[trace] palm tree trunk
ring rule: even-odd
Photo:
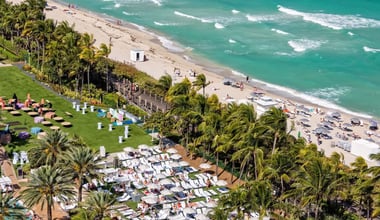
[[[91,65],[88,66],[87,75],[87,81],[88,91],[90,94],[90,73]]]
[[[48,204],[47,207],[47,216],[48,220],[52,220],[52,205],[54,204]],[[53,199],[50,200],[53,201]]]
[[[218,175],[218,167],[219,161],[218,163],[219,159],[219,154],[220,153],[216,152],[216,175]]]
[[[274,154],[276,146],[277,140],[277,132],[274,136],[274,139],[272,149],[272,156]]]
[[[81,177],[79,177],[78,180],[79,184],[78,191],[78,202],[79,204],[82,200],[83,183],[83,181]]]

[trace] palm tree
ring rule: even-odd
[[[264,113],[265,114],[260,117],[260,119],[264,124],[268,126],[268,132],[270,136],[273,136],[272,153],[273,154],[274,154],[276,146],[277,143],[279,138],[283,137],[286,133],[287,125],[287,118],[283,111],[279,108],[271,107],[269,110]]]
[[[202,88],[203,96],[205,96],[205,88],[212,82],[207,82],[206,77],[204,74],[200,74],[196,76],[196,79],[197,80],[193,81],[193,87],[194,85],[197,89],[198,90]]]
[[[79,147],[77,148],[72,148],[64,153],[61,158],[62,164],[68,169],[71,174],[73,174],[73,178],[79,180],[77,181],[78,187],[78,202],[82,202],[82,195],[84,180],[86,179],[88,183],[94,178],[99,179],[103,176],[96,170],[102,169],[97,163],[97,154],[91,148],[87,147]]]
[[[88,91],[90,91],[90,71],[93,64],[95,63],[96,59],[96,55],[94,43],[95,43],[95,39],[94,39],[92,34],[84,33],[81,38],[80,42],[80,46],[82,50],[79,55],[79,57],[80,59],[85,61],[88,64],[86,68],[87,70],[87,77]],[[82,79],[82,87],[83,85],[83,77]]]
[[[19,220],[17,219],[23,220],[25,217],[25,208],[19,205],[18,202],[18,198],[14,198],[16,197],[11,193],[6,193],[0,192],[0,220],[10,219],[14,219]]]
[[[166,74],[162,76],[159,79],[158,84],[159,82],[159,87],[160,87],[164,90],[165,94],[164,94],[166,97],[166,93],[167,94],[169,90],[172,85],[173,81],[171,76],[168,74]]]
[[[106,217],[110,217],[110,212],[113,208],[112,207],[116,202],[117,201],[114,195],[114,194],[109,193],[105,192],[91,192],[87,198],[83,203],[82,205],[83,209],[85,209],[90,212],[90,216],[92,216],[92,219],[97,220],[102,220]]]
[[[40,140],[39,141],[39,145],[36,147],[31,149],[30,152],[31,153],[33,158],[38,158],[35,162],[35,164],[31,164],[32,167],[37,167],[42,164],[45,164],[53,166],[57,161],[59,157],[59,155],[69,147],[69,142],[68,138],[66,134],[59,130],[60,131],[54,131],[48,132],[46,136]]]
[[[74,198],[75,192],[73,183],[72,178],[72,174],[63,169],[58,167],[46,166],[42,166],[33,172],[29,181],[26,187],[21,193],[21,197],[25,203],[26,206],[30,208],[38,204],[41,204],[43,209],[46,203],[47,209],[47,219],[52,220],[52,209],[54,206],[54,198],[56,198],[63,202],[67,202]]]
[[[104,57],[108,59],[108,57],[111,52],[111,39],[108,46],[106,44],[102,43],[99,48],[99,49],[96,53],[96,58]],[[108,66],[109,62],[107,60],[106,65],[106,91],[108,94],[109,86],[109,71]]]

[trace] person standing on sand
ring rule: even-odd
[[[248,84],[249,80],[249,76],[246,76],[246,81]]]

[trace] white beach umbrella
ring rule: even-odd
[[[154,163],[159,161],[156,156],[150,156],[148,159],[148,161]]]
[[[158,200],[157,196],[144,196],[146,197],[142,197],[141,200],[142,200],[148,204],[153,205],[151,204],[156,204]]]
[[[143,150],[144,148],[144,150],[149,148],[147,145],[143,144],[142,144],[138,146],[138,149]]]
[[[173,184],[173,181],[170,179],[162,179],[161,181],[160,179],[160,184],[165,185],[169,184]]]
[[[169,149],[165,152],[172,154],[174,154],[178,152],[175,148],[171,148]]]
[[[143,172],[144,171],[149,169],[151,168],[147,165],[143,164],[139,166],[139,170]]]
[[[184,216],[180,215],[177,215],[173,216],[169,216],[168,219],[171,220],[186,220],[186,218]]]
[[[163,179],[167,177],[167,176],[161,173],[157,173],[154,177],[158,179]]]
[[[189,163],[186,161],[180,161],[179,164],[181,166],[189,166]]]
[[[137,149],[130,147],[126,147],[122,149],[124,150],[122,151],[127,152],[133,152]]]
[[[154,145],[156,146],[151,147],[156,150],[160,150],[162,148],[158,145]]]
[[[228,183],[224,180],[218,180],[216,183],[217,186],[226,186],[227,184]]]
[[[201,163],[199,166],[199,168],[204,169],[210,169],[211,167],[211,165],[207,163]]]
[[[172,192],[181,192],[185,189],[181,188],[183,187],[177,186],[170,189]]]
[[[200,213],[196,215],[195,218],[197,220],[209,220],[209,218],[203,214],[201,213]]]
[[[183,213],[187,215],[187,214],[191,215],[192,214],[196,214],[196,210],[192,208],[188,207],[187,207],[183,209]]]
[[[214,202],[207,202],[206,205],[208,208],[212,208],[216,207],[216,203]]]
[[[165,190],[160,191],[160,194],[166,196],[174,194],[173,193],[173,192],[167,189],[163,189]]]
[[[171,155],[171,158],[174,160],[178,160],[182,158],[182,156],[178,154],[175,154]]]
[[[147,185],[147,188],[150,189],[159,189],[160,187],[160,185],[152,183],[151,183]]]
[[[170,163],[170,166],[173,167],[180,167],[181,165],[177,162],[174,161]]]
[[[151,153],[148,151],[140,151],[140,154],[145,157],[147,156],[151,156]]]

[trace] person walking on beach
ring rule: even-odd
[[[249,80],[249,76],[246,76],[246,81],[248,84]]]

